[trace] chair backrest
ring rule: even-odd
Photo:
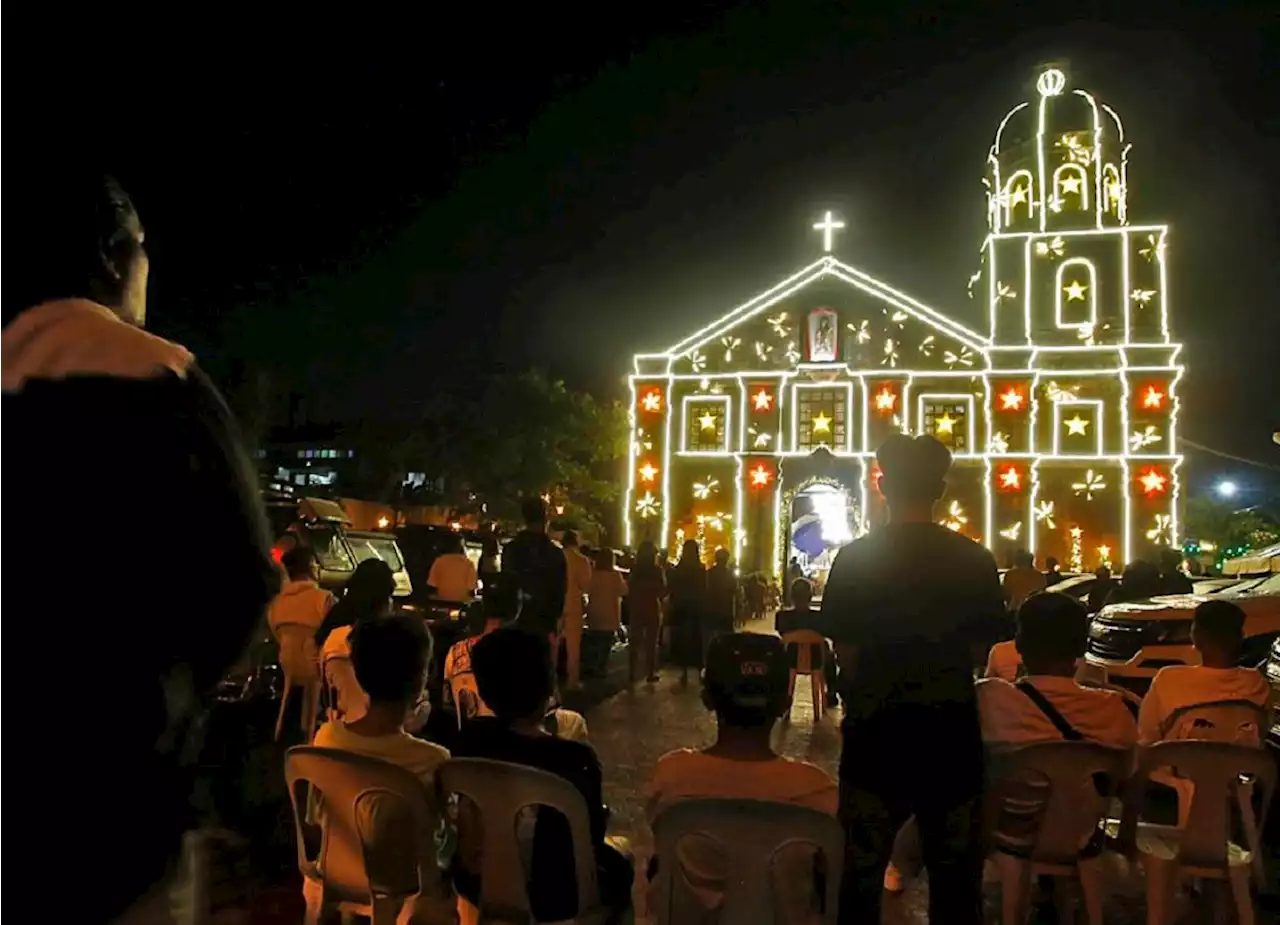
[[[1132,752],[1085,741],[1050,741],[988,752],[988,775],[987,824],[991,846],[1047,863],[1074,863],[1084,842],[1088,839],[1106,810],[1105,798],[1115,792],[1129,770]]]
[[[793,631],[783,634],[781,638],[783,643],[788,649],[794,645],[799,647],[796,665],[796,671],[800,674],[808,674],[812,672],[821,670],[823,664],[822,660],[826,644],[825,638],[819,633],[813,630],[804,629]],[[817,658],[812,657],[817,652]]]
[[[315,627],[300,623],[279,623],[272,629],[277,642],[281,667],[294,684],[308,683],[319,678],[319,670],[315,640]]]
[[[568,822],[573,844],[573,863],[578,890],[577,913],[582,918],[599,906],[595,858],[587,806],[581,793],[568,781],[556,775],[528,766],[477,758],[454,758],[444,764],[438,773],[444,792],[466,796],[477,806],[483,829],[480,910],[480,921],[533,921],[518,837],[518,818],[526,807],[548,807],[561,813]]]
[[[1162,725],[1161,740],[1197,740],[1221,742],[1259,747],[1263,744],[1269,722],[1264,708],[1249,700],[1231,700],[1186,705],[1172,712]]]
[[[1133,789],[1126,803],[1121,840],[1131,844],[1142,801],[1143,785],[1153,770],[1171,766],[1179,776],[1189,780],[1195,788],[1179,841],[1179,860],[1182,865],[1209,868],[1226,868],[1227,842],[1231,839],[1231,806],[1247,807],[1251,800],[1240,800],[1241,788],[1247,786],[1262,797],[1257,818],[1259,842],[1275,787],[1277,773],[1275,761],[1266,748],[1212,741],[1185,740],[1160,742],[1140,750],[1138,770],[1133,779]],[[1241,778],[1252,779],[1249,786]]]
[[[844,844],[843,832],[834,817],[814,809],[775,801],[736,799],[702,798],[677,801],[663,810],[654,821],[655,852],[658,859],[658,877],[655,894],[658,925],[686,920],[675,907],[679,891],[673,889],[675,878],[683,876],[678,855],[679,843],[690,835],[711,838],[721,846],[729,875],[719,921],[740,925],[773,920],[772,867],[777,853],[793,845],[812,845],[825,860],[826,877],[822,922],[836,923]]]
[[[286,756],[285,775],[294,811],[300,868],[305,875],[310,866],[304,822],[307,803],[299,783],[308,782],[318,791],[322,800],[323,831],[315,866],[323,879],[326,895],[368,904],[373,896],[407,897],[427,888],[431,877],[439,878],[433,830],[434,818],[430,795],[418,776],[396,764],[342,750],[305,746],[290,748]]]

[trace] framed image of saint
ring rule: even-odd
[[[810,312],[808,319],[808,336],[809,352],[808,361],[817,363],[832,362],[837,361],[838,325],[837,313],[831,308],[818,308]]]

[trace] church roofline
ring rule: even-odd
[[[838,279],[890,304],[985,356],[992,343],[989,339],[908,295],[830,255],[826,255],[660,353],[645,355],[652,358],[663,357],[672,360],[708,342],[739,323],[756,315],[814,282],[828,276]]]

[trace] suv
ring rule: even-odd
[[[1161,596],[1137,602],[1109,604],[1090,623],[1086,662],[1106,670],[1109,681],[1141,694],[1145,692],[1156,672],[1167,665],[1199,664],[1199,657],[1191,643],[1191,622],[1195,608],[1210,597],[1202,594]],[[1246,615],[1241,665],[1258,668],[1266,661],[1273,642],[1280,637],[1280,574],[1243,581],[1239,586],[1219,592],[1213,597],[1232,601],[1243,609]]]
[[[1264,670],[1273,692],[1272,698],[1273,710],[1268,740],[1273,747],[1280,749],[1280,636],[1272,643],[1269,656]]]

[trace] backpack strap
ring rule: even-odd
[[[1027,696],[1043,714],[1055,727],[1066,741],[1081,741],[1084,737],[1073,727],[1041,692],[1031,684],[1029,680],[1025,678],[1016,682],[1014,686]]]

